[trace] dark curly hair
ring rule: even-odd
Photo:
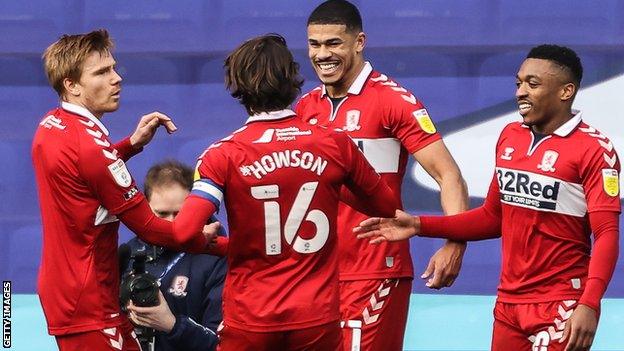
[[[303,80],[299,74],[299,65],[295,62],[291,53],[288,49],[285,39],[277,34],[266,34],[246,41],[231,53],[225,60],[225,83],[232,96],[240,101],[250,115],[284,109],[290,106],[295,99],[300,94]]]

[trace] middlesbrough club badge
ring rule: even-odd
[[[173,280],[172,284],[168,291],[175,296],[182,297],[186,296],[187,294],[186,290],[189,278],[185,276],[176,276]]]

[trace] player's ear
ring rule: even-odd
[[[78,83],[69,78],[64,78],[63,81],[63,86],[66,93],[75,97],[79,96],[81,91]]]
[[[366,43],[366,36],[364,32],[359,32],[356,37],[356,52],[359,54],[363,51]]]
[[[560,97],[562,101],[566,101],[571,99],[575,94],[577,89],[575,84],[571,82],[564,84],[561,90],[561,92]]]

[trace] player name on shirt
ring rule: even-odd
[[[296,149],[294,150],[287,150],[275,152],[263,156],[249,165],[244,165],[240,167],[240,171],[243,176],[254,176],[258,179],[261,179],[268,174],[276,170],[289,167],[294,168],[299,168],[313,172],[320,176],[325,171],[328,161],[307,151],[303,152],[300,150]]]

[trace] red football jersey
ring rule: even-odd
[[[496,150],[496,167],[494,180],[499,186],[490,186],[489,200],[500,199],[502,214],[502,270],[498,296],[501,302],[516,303],[530,302],[534,303],[579,298],[582,294],[588,274],[591,245],[588,213],[595,211],[620,211],[619,186],[620,163],[612,144],[608,138],[581,120],[581,113],[577,114],[552,134],[533,144],[534,135],[528,127],[520,123],[511,123],[501,133]]]
[[[404,176],[409,155],[440,139],[426,109],[417,98],[390,78],[373,70],[368,61],[365,66],[349,89],[347,97],[340,103],[335,111],[331,102],[325,91],[324,85],[303,96],[297,105],[296,113],[309,123],[341,129],[349,135],[362,151],[370,163],[394,192],[396,200],[400,202],[402,181]],[[355,241],[340,239],[339,250],[340,280],[347,280],[408,277],[413,277],[413,268],[408,241],[389,243],[371,246],[364,240]],[[352,228],[369,217],[342,203],[339,209],[338,234],[347,238],[352,235]]]
[[[240,329],[262,332],[301,329],[339,320],[339,305],[337,268],[336,221],[341,187],[346,184],[356,193],[372,199],[385,208],[384,196],[391,197],[391,190],[384,185],[385,191],[380,191],[381,180],[345,133],[307,124],[288,109],[250,117],[245,126],[207,149],[198,161],[197,174],[191,196],[199,196],[213,202],[217,208],[225,199],[230,235],[228,254],[228,271],[223,295],[224,323]],[[389,208],[386,212],[393,213],[395,207]],[[358,241],[353,234],[350,240]]]
[[[107,130],[96,117],[84,108],[64,102],[61,108],[50,111],[41,122],[33,140],[32,155],[39,195],[43,228],[43,250],[38,283],[38,292],[51,335],[59,335],[100,329],[120,325],[119,290],[119,275],[117,254],[118,230],[119,222],[115,216],[141,201],[144,197],[138,190],[123,161],[127,154],[110,143]]]

